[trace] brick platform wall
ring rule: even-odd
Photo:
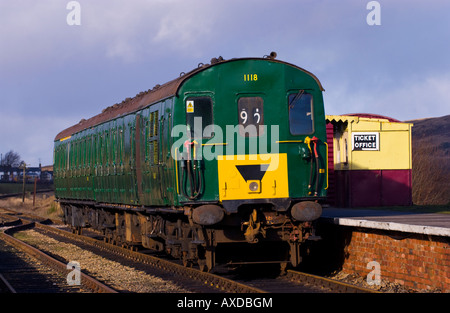
[[[445,242],[438,237],[431,237],[418,235],[414,235],[408,238],[401,239],[402,234],[391,237],[382,233],[353,230],[350,244],[345,247],[345,252],[348,257],[343,264],[342,271],[350,273],[357,273],[365,277],[376,268],[372,267],[367,270],[367,264],[372,261],[380,263],[381,278],[386,280],[404,285],[405,287],[417,290],[438,289],[444,292],[450,292],[450,253],[449,244]]]
[[[363,229],[325,224],[320,224],[317,233],[322,236],[323,240],[310,249],[312,258],[310,262],[321,268],[322,272],[335,272],[340,270],[345,273],[356,274],[365,277],[375,269],[374,267],[367,268],[369,262],[376,261],[380,265],[380,279],[400,284],[407,288],[422,291],[429,290],[433,291],[450,292],[450,238],[370,229]]]

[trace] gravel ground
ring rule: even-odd
[[[354,274],[350,274],[341,272],[338,272],[329,278],[343,282],[355,285],[361,287],[374,290],[385,293],[410,293],[415,291],[408,289],[403,286],[399,284],[389,282],[382,279],[379,285],[374,285],[376,284],[370,285],[368,284],[365,277],[358,276]]]
[[[117,262],[106,259],[71,244],[62,243],[32,230],[17,233],[16,237],[42,250],[61,257],[66,260],[75,261],[80,263],[81,271],[85,272],[115,289],[121,291],[139,293],[183,293],[190,292],[169,281],[167,281],[131,267],[125,266]]]
[[[37,196],[35,208],[32,205],[32,199],[30,195],[26,200],[24,205],[22,201],[21,197],[4,200],[0,200],[0,207],[10,207],[23,212],[27,212],[47,218],[61,219],[62,212],[58,204],[54,202],[55,198],[52,192],[47,194],[42,194]],[[402,285],[389,282],[382,279],[380,285],[368,285],[365,278],[359,276],[341,272],[338,272],[329,277],[343,282],[354,284],[358,286],[376,290],[381,292],[394,293],[409,293],[414,291],[407,289]],[[137,291],[141,289],[147,289],[147,283],[143,284],[137,280],[134,292],[172,292],[170,286],[174,286],[176,291],[173,292],[186,292],[170,283],[158,279],[162,282],[149,283],[156,286],[159,284],[164,287],[160,290],[155,291],[154,287],[149,289],[153,291]],[[81,257],[75,257],[69,256],[63,258],[81,262],[82,270],[87,270],[92,273],[96,273],[88,268],[86,264],[93,263],[93,269],[103,267],[104,260],[98,260],[96,255],[97,261],[89,262],[89,258],[96,256],[91,253],[92,256],[88,257],[85,264],[82,263]],[[110,277],[113,276],[105,270],[101,277],[105,277],[105,281],[116,280]],[[116,283],[119,287],[122,283],[126,286],[131,284],[125,278],[123,282],[119,281]],[[141,273],[136,276],[150,276],[144,273]],[[134,269],[128,268],[129,272],[137,271]],[[78,248],[79,251],[86,252]],[[155,282],[158,278],[154,277]],[[107,261],[113,263],[117,262]],[[97,262],[100,266],[96,265]]]
[[[27,194],[24,202],[22,202],[22,197],[12,197],[4,199],[0,199],[0,208],[7,208],[15,210],[19,212],[27,213],[39,216],[56,220],[61,220],[63,213],[59,205],[59,203],[55,202],[55,197],[53,192],[49,192],[47,193],[37,194],[35,200],[35,204],[33,207],[33,195]]]
[[[91,293],[90,289],[85,289],[81,286],[69,286],[66,282],[66,277],[59,272],[44,264],[40,261],[24,252],[13,247],[1,240],[0,241],[0,271],[15,283],[13,286],[18,293],[52,293],[56,292],[61,293]],[[25,286],[23,282],[24,279],[30,279]],[[37,273],[42,274],[41,278]],[[0,227],[0,231],[4,230]],[[8,262],[15,262],[11,264]]]

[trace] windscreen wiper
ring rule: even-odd
[[[299,90],[299,91],[291,102],[290,101],[289,108],[293,108],[293,105],[296,101],[300,100],[304,93],[304,90]]]

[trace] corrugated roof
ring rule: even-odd
[[[360,120],[370,121],[385,122],[389,122],[402,123],[402,122],[392,118],[387,117],[380,115],[373,114],[357,113],[353,113],[355,114],[335,115],[326,115],[326,121],[329,122],[343,122],[354,121],[358,122]]]
[[[341,122],[356,121],[360,118],[356,117],[354,117],[342,115],[326,115],[326,121],[329,122]]]
[[[389,117],[381,115],[369,113],[353,113],[351,114],[344,114],[347,116],[354,116],[366,118],[373,119],[384,120],[388,120],[389,122],[402,123],[402,122],[396,119]]]

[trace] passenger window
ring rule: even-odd
[[[308,93],[301,89],[298,93],[290,94],[288,98],[289,106],[289,119],[290,133],[293,135],[309,134],[313,132],[313,126],[312,105],[313,99],[312,95]]]
[[[204,128],[208,126],[213,124],[212,99],[209,97],[191,97],[186,100],[186,121],[188,132],[191,138],[203,138],[203,132]],[[202,123],[198,125],[194,123]]]
[[[241,97],[238,101],[239,132],[241,136],[249,137],[253,137],[261,135],[264,127],[258,127],[264,125],[263,106],[264,100],[260,97]]]

